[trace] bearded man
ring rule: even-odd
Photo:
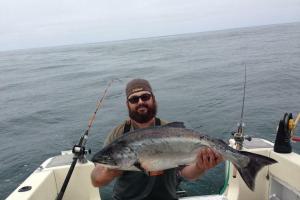
[[[221,155],[212,149],[207,148],[200,151],[198,153],[196,162],[186,166],[179,168],[168,169],[163,171],[151,172],[147,175],[146,173],[134,171],[122,171],[114,169],[109,169],[96,163],[91,175],[92,184],[96,187],[101,187],[109,183],[116,178],[112,196],[116,200],[171,200],[178,199],[176,192],[177,180],[179,176],[188,180],[194,180],[196,179],[207,170],[219,164],[222,160]],[[126,85],[126,102],[129,114],[129,118],[113,129],[113,130],[107,137],[104,144],[106,146],[116,139],[130,131],[137,129],[163,125],[167,123],[167,122],[156,117],[157,107],[156,99],[148,81],[143,79],[134,79]]]

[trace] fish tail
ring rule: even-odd
[[[277,161],[271,158],[264,156],[256,154],[249,152],[243,151],[238,152],[243,155],[248,157],[250,160],[246,167],[240,167],[239,165],[235,164],[236,167],[240,174],[242,178],[245,182],[248,187],[253,191],[255,187],[255,178],[259,170],[263,168],[265,166],[277,163]]]

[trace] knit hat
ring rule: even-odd
[[[135,79],[131,80],[131,81],[127,83],[126,89],[126,93],[127,99],[131,94],[142,91],[147,91],[151,93],[152,93],[152,89],[148,81],[143,79]]]

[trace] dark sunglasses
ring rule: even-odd
[[[127,100],[132,104],[135,104],[139,102],[139,98],[140,99],[145,102],[149,100],[151,100],[149,99],[153,96],[152,95],[147,93],[145,94],[144,94],[140,96],[133,96]]]

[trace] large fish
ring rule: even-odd
[[[224,159],[232,162],[249,188],[254,191],[255,178],[258,172],[262,167],[278,162],[270,158],[260,155],[243,151],[239,151],[230,147],[222,140],[205,135],[190,129],[185,129],[183,122],[173,122],[162,126],[160,126],[151,128],[139,129],[125,134],[95,154],[92,159],[93,162],[99,163],[109,168],[125,170],[157,171],[177,167],[195,162],[197,153],[200,148],[210,147],[220,153]]]

